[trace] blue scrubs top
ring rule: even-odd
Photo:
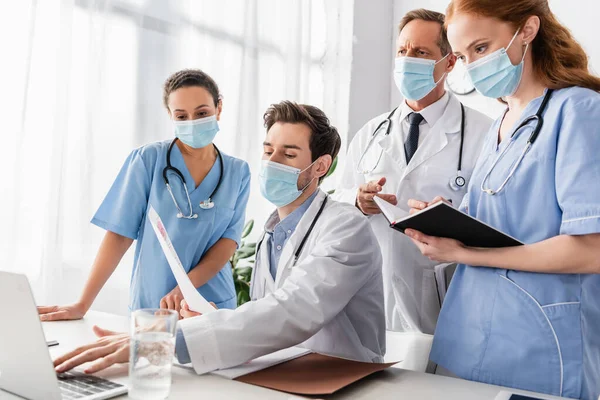
[[[173,146],[171,153],[171,164],[182,173],[189,191],[193,212],[199,214],[197,219],[177,218],[177,209],[166,188],[162,175],[166,162],[166,154],[171,141],[163,141],[144,146],[133,151],[127,159],[106,197],[91,222],[102,228],[137,241],[130,290],[130,309],[149,308],[158,308],[162,297],[169,293],[177,284],[147,217],[147,209],[152,205],[162,220],[183,265],[188,272],[197,265],[206,252],[221,238],[228,238],[240,244],[250,186],[250,172],[247,163],[222,153],[224,170],[221,185],[213,199],[215,206],[209,210],[200,209],[199,204],[206,199],[216,187],[221,170],[218,158],[205,178],[197,188],[177,145]],[[215,303],[218,308],[235,308],[237,303],[231,268],[229,263],[216,275],[198,290],[207,300]],[[175,173],[169,172],[168,177],[175,197],[184,215],[189,215],[189,206],[183,185]]]
[[[575,398],[596,399],[600,393],[600,275],[570,274],[547,274],[460,265],[453,279],[439,317],[430,359],[463,378],[516,388]],[[512,141],[507,138],[498,145],[497,138],[500,119],[491,127],[469,185],[469,190],[461,208],[473,216],[529,245],[559,235],[580,235],[600,233],[600,94],[587,89],[572,87],[554,92],[545,111],[543,129],[503,191],[493,196],[481,192],[480,187],[485,175],[502,150],[509,146],[504,157],[495,167],[485,186],[497,190],[522,152],[533,129],[534,123],[523,129]],[[516,125],[536,112],[542,101],[542,97],[530,101]]]

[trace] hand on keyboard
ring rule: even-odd
[[[82,346],[60,357],[54,361],[54,365],[57,372],[61,373],[72,369],[87,362],[94,362],[83,371],[87,374],[95,373],[117,363],[123,363],[128,362],[129,358],[130,338],[128,334],[119,333],[106,330],[94,326],[94,333],[100,338],[94,343]]]

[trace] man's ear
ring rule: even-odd
[[[316,169],[315,172],[317,178],[321,178],[325,176],[328,172],[332,164],[332,159],[331,155],[327,154],[322,156],[316,161],[315,166]]]
[[[457,61],[457,57],[452,53],[450,53],[447,59],[448,61],[445,73],[450,73],[453,69],[455,66]]]

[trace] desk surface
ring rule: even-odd
[[[385,371],[375,374],[345,389],[326,399],[422,399],[493,400],[502,388],[495,386],[395,368],[391,368]],[[293,399],[300,398],[291,395],[226,379],[208,374],[199,376],[189,369],[173,367],[173,383],[169,399],[190,399],[190,394],[201,395],[205,398],[218,399],[245,398],[245,400],[258,399],[264,400]],[[104,313],[90,312],[83,320],[64,322],[48,322],[43,324],[47,340],[57,340],[61,344],[50,348],[52,356],[56,357],[75,347],[96,340],[92,331],[93,325],[116,331],[127,331],[129,327],[128,319]],[[127,367],[117,366],[109,369],[100,374],[117,382],[127,384]],[[9,399],[8,395],[0,391],[0,399]],[[556,397],[546,397],[550,399],[559,399]]]

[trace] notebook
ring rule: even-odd
[[[374,201],[379,207],[392,228],[404,233],[405,229],[413,229],[430,236],[449,238],[455,239],[470,247],[497,248],[523,245],[523,243],[512,237],[462,212],[445,202],[438,202],[412,215],[407,216],[405,211],[375,196]]]

